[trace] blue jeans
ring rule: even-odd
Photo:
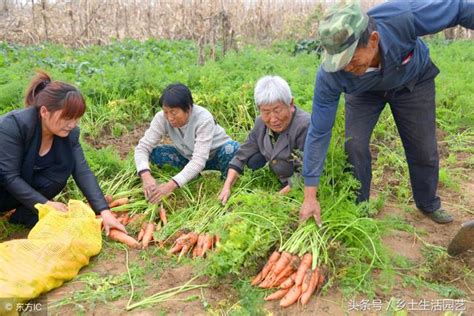
[[[228,167],[229,163],[232,159],[239,148],[239,143],[233,140],[230,140],[223,144],[222,146],[218,147],[213,157],[210,157],[207,161],[204,170],[219,170],[221,173],[221,177],[224,178],[227,176]],[[174,167],[183,168],[190,161],[179,153],[173,145],[160,145],[154,148],[150,156],[150,160],[161,168],[166,164]]]
[[[358,95],[346,95],[346,114],[346,139],[345,146],[349,162],[353,167],[354,176],[361,182],[361,187],[358,193],[358,202],[369,200],[371,180],[371,155],[369,149],[369,143],[372,132],[386,103],[390,104],[391,111],[403,144],[408,165],[413,196],[417,207],[422,211],[427,213],[437,211],[441,206],[441,202],[437,194],[439,163],[436,136],[435,99],[435,89],[434,78],[415,83],[412,92],[408,87],[397,91],[366,92]]]

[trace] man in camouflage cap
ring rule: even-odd
[[[304,148],[303,174],[305,181],[305,197],[300,212],[300,219],[305,220],[312,216],[320,223],[320,207],[316,195],[341,93],[345,94],[346,143],[345,148],[355,176],[361,183],[357,201],[369,200],[371,177],[371,156],[369,148],[370,136],[386,103],[389,103],[405,150],[408,164],[413,195],[417,208],[434,221],[442,224],[451,222],[452,218],[441,206],[441,202],[437,194],[439,163],[436,138],[435,95],[434,77],[440,72],[430,59],[428,48],[419,36],[436,33],[446,28],[458,25],[474,29],[474,2],[467,0],[413,0],[409,1],[390,1],[379,5],[364,13],[357,2],[342,1],[327,11],[319,27],[320,42],[325,50],[321,66],[318,71],[313,101],[311,122]]]

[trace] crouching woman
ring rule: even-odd
[[[268,163],[271,169],[279,179],[282,185],[281,194],[287,193],[291,188],[291,177],[301,166],[299,157],[303,151],[306,136],[310,121],[310,115],[306,112],[295,106],[289,85],[284,79],[278,76],[264,76],[257,82],[254,92],[254,98],[260,114],[256,119],[255,124],[248,137],[229,164],[229,169],[226,181],[219,195],[219,199],[224,205],[230,197],[232,187],[238,177],[243,172],[245,165],[254,170],[264,167]]]
[[[66,186],[68,178],[72,175],[76,183],[89,202],[96,213],[101,215],[106,232],[113,228],[125,231],[124,226],[117,221],[111,212],[95,177],[87,164],[79,139],[79,129],[77,125],[79,120],[86,110],[86,103],[79,90],[66,83],[52,80],[48,74],[40,71],[32,80],[25,96],[25,102],[26,108],[12,111],[0,117],[0,148],[2,153],[0,157],[0,213],[16,209],[10,218],[10,222],[24,225],[32,228],[38,220],[38,215],[34,205],[38,203],[50,205],[59,211],[67,211],[67,205],[53,200]]]
[[[193,103],[192,94],[188,87],[182,84],[172,84],[165,88],[159,101],[159,106],[163,109],[156,114],[147,130],[135,149],[135,162],[138,173],[142,180],[144,195],[150,203],[157,203],[165,196],[192,180],[203,170],[219,170],[223,178],[227,173],[228,165],[239,147],[238,143],[230,138],[221,126],[217,124],[211,113],[205,108]],[[160,167],[170,165],[182,169],[166,183],[158,184],[150,172],[150,162]],[[171,144],[161,144],[163,137],[167,137],[171,140]]]

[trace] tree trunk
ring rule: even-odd
[[[48,0],[42,0],[41,4],[42,8],[42,16],[44,28],[44,32],[46,41],[48,41],[49,40],[49,36],[47,20],[46,11],[46,1]]]

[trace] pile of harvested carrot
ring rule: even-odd
[[[267,301],[280,299],[280,307],[287,307],[299,301],[303,305],[307,304],[312,294],[319,291],[325,283],[325,277],[323,271],[318,268],[312,269],[312,254],[307,253],[301,258],[286,252],[282,252],[274,251],[260,273],[252,280],[251,284],[263,288],[278,288],[280,289],[265,298]]]
[[[159,214],[161,222],[157,225],[154,221],[154,209],[149,221],[143,221],[137,239],[130,236],[119,230],[113,228],[110,230],[109,237],[111,239],[125,244],[131,248],[138,249],[145,249],[149,246],[150,242],[154,241],[153,233],[161,228],[161,223],[166,224],[167,220],[166,212],[161,203]],[[110,209],[120,209],[120,211],[112,211],[112,214],[117,218],[119,222],[125,226],[137,222],[141,222],[146,214],[143,213],[139,214],[137,213],[131,216],[130,217],[129,212],[123,207],[129,204],[129,199],[125,197],[113,200],[113,196],[107,195],[105,197]]]
[[[189,232],[191,233],[183,234],[176,239],[172,247],[169,252],[176,255],[179,251],[179,259],[184,255],[192,251],[192,257],[204,257],[207,251],[214,249],[215,244],[219,241],[219,237],[217,235],[205,234],[200,234],[193,232]]]

